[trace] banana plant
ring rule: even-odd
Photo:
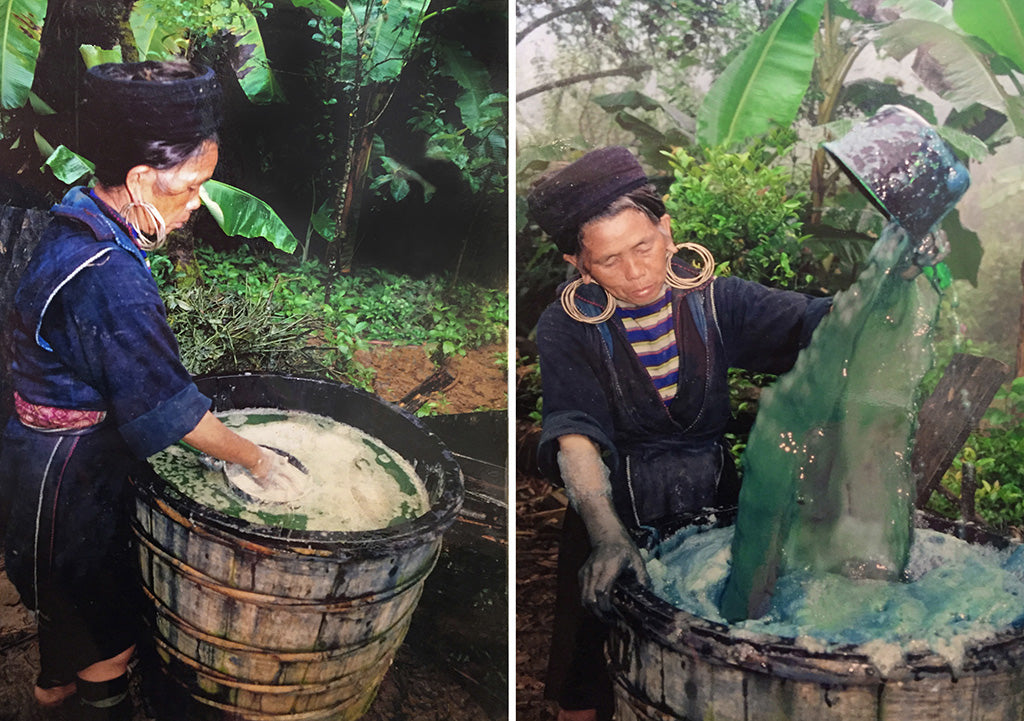
[[[880,7],[897,11],[897,19],[881,24],[867,22],[855,12],[851,0],[796,0],[732,62],[708,91],[698,114],[697,140],[705,145],[739,145],[777,125],[792,125],[811,87],[821,96],[812,114],[818,126],[829,127],[834,111],[850,88],[845,80],[856,56],[872,41],[880,53],[901,59],[915,52],[926,52],[941,70],[941,81],[932,88],[957,109],[965,112],[979,105],[992,109],[1006,119],[1000,135],[1024,135],[1024,95],[1019,76],[1024,70],[1024,7],[1004,0],[954,0],[950,10],[927,0],[882,0]],[[940,126],[936,130],[961,154],[977,159],[989,153],[984,143],[957,128]],[[976,236],[969,233],[958,243],[966,256],[950,257],[951,265],[958,268],[958,277],[975,278],[980,257]],[[821,208],[827,188],[823,152],[813,162],[811,184],[813,208]],[[951,237],[955,255],[959,252],[957,239]]]
[[[730,63],[709,90],[697,114],[697,138],[705,145],[733,147],[746,140],[769,130],[773,124],[789,125],[795,118],[808,88],[816,56],[814,42],[827,0],[796,0],[764,31],[755,37],[749,46]]]
[[[0,106],[4,109],[15,109],[24,106],[29,97],[34,77],[37,58],[39,54],[41,33],[47,10],[47,0],[0,0],[0,71]]]
[[[348,273],[354,255],[358,205],[369,176],[376,125],[389,103],[396,83],[416,46],[430,0],[347,0],[337,3],[326,0],[291,0],[295,6],[309,9],[316,17],[317,31],[314,36],[324,44],[326,53],[332,60],[331,74],[338,80],[352,110],[342,135],[345,159],[338,185],[331,202],[335,237],[332,246],[331,268],[336,272]]]
[[[1024,96],[1017,73],[1024,73],[1024,6],[1004,0],[954,0],[951,11],[928,0],[883,0],[880,6],[897,10],[900,16],[871,36],[872,26],[855,13],[848,0],[795,0],[771,26],[757,36],[730,64],[709,90],[698,113],[697,137],[701,144],[735,146],[777,125],[786,126],[794,122],[807,92],[816,65],[823,65],[816,79],[824,96],[819,108],[818,124],[828,124],[853,60],[870,38],[881,52],[900,59],[914,52],[927,51],[944,71],[939,94],[960,110],[978,102],[1006,116],[1011,133],[1024,136]],[[837,51],[836,26],[845,20],[861,27],[865,39]],[[953,144],[966,138],[946,137]],[[1005,89],[1008,83],[1017,93]]]

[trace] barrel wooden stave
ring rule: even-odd
[[[241,374],[196,380],[217,408],[264,407],[305,410],[358,426],[393,448],[412,463],[427,487],[432,507],[422,516],[392,528],[355,533],[289,531],[232,519],[184,497],[155,475],[137,478],[133,521],[143,586],[151,598],[155,640],[171,698],[184,691],[189,709],[171,708],[171,719],[184,712],[191,721],[354,721],[365,713],[406,634],[425,579],[437,562],[443,533],[456,518],[463,499],[462,473],[451,453],[415,418],[362,391],[331,382],[282,376]]]
[[[157,643],[157,652],[168,671],[178,680],[187,679],[186,688],[197,702],[211,708],[231,709],[231,718],[268,715],[274,718],[286,718],[333,709],[342,716],[349,707],[363,707],[373,696],[370,690],[375,690],[383,678],[391,661],[375,669],[369,669],[357,679],[343,679],[317,684],[262,684],[248,683],[208,670],[191,658],[162,643]]]
[[[359,676],[365,669],[379,666],[389,654],[393,654],[406,634],[411,618],[411,614],[402,621],[400,626],[359,646],[319,651],[299,652],[269,651],[214,637],[204,633],[176,617],[157,599],[150,598],[156,608],[155,627],[159,639],[182,654],[195,660],[211,671],[252,683],[279,684],[323,683],[346,677]]]
[[[343,546],[327,551],[297,547],[290,549],[275,548],[252,541],[243,542],[205,528],[196,520],[177,518],[165,508],[153,508],[140,498],[136,508],[136,531],[173,558],[228,587],[299,600],[323,600],[337,598],[353,598],[376,593],[402,582],[415,582],[414,574],[419,570],[424,575],[432,567],[427,565],[435,551],[434,544],[428,543],[374,556],[363,553],[355,562],[348,558]]]
[[[238,591],[224,587],[196,573],[187,571],[157,550],[141,542],[138,547],[144,587],[173,613],[204,633],[251,646],[279,651],[311,651],[362,644],[395,628],[415,607],[422,591],[422,583],[408,587],[402,592],[377,599],[369,598],[321,603],[298,603],[290,599]]]

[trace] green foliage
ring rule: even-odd
[[[1024,5],[1003,0],[958,0],[953,3],[953,17],[962,29],[986,40],[993,49],[1014,63],[1018,71],[1024,71],[1024,33],[1020,32],[1024,25]]]
[[[419,281],[372,268],[335,279],[329,304],[322,301],[329,271],[319,262],[300,263],[286,256],[260,256],[243,247],[233,253],[220,253],[198,246],[195,254],[201,269],[201,281],[191,285],[183,272],[174,270],[167,258],[153,255],[153,267],[185,358],[192,372],[207,372],[210,365],[242,363],[323,371],[331,374],[356,372],[351,355],[372,340],[385,340],[400,344],[429,344],[442,355],[464,354],[467,349],[504,341],[508,319],[508,300],[504,292],[467,283],[451,286],[443,278],[429,277]],[[259,332],[260,323],[266,323],[265,333]]]
[[[203,184],[201,197],[204,204],[227,235],[252,238],[263,237],[277,248],[285,252],[293,252],[299,243],[289,229],[269,205],[247,192],[240,189],[215,180],[210,180]]]
[[[674,242],[697,242],[708,248],[714,256],[720,273],[733,275],[780,287],[792,288],[802,283],[794,268],[802,247],[800,213],[803,203],[800,195],[791,196],[787,187],[788,175],[784,168],[768,164],[762,151],[732,153],[719,149],[706,149],[703,162],[683,148],[677,148],[668,156],[674,177],[666,198],[667,213],[671,216]]]
[[[977,491],[975,497],[977,514],[985,523],[998,529],[1024,525],[1024,468],[1019,461],[1024,455],[1024,378],[1017,378],[997,393],[992,405],[983,417],[980,429],[972,434],[943,479],[942,484],[955,494],[960,494],[964,463],[974,463]],[[951,517],[957,517],[958,509],[949,499],[935,492],[929,502],[929,508]]]
[[[40,39],[47,8],[47,0],[0,0],[0,108],[13,109],[22,107],[28,98],[31,89],[40,48]]]
[[[426,157],[444,160],[456,166],[473,193],[501,194],[505,189],[506,177],[507,97],[499,93],[490,93],[481,100],[479,105],[473,106],[472,125],[467,122],[464,112],[460,121],[454,121],[450,112],[445,109],[443,99],[434,92],[427,92],[420,95],[421,104],[417,107],[408,122],[409,127],[427,135]]]
[[[788,126],[795,118],[809,83],[816,55],[814,41],[826,0],[796,0],[767,30],[757,36],[729,65],[710,89],[697,115],[697,137],[703,145],[730,147],[770,129],[773,125]]]
[[[153,264],[158,276],[164,276],[161,290],[170,325],[176,335],[183,364],[193,374],[235,371],[306,372],[324,371],[325,367],[310,339],[323,330],[321,322],[309,316],[292,316],[284,312],[281,301],[276,295],[276,283],[268,286],[247,279],[231,288],[208,282],[175,284],[166,281],[172,272],[166,258],[160,258],[163,262]],[[338,366],[337,359],[333,359],[332,369]]]

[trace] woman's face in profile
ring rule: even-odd
[[[143,180],[144,185],[143,198],[154,205],[164,220],[168,232],[181,227],[201,204],[200,191],[201,185],[211,178],[218,162],[218,147],[216,143],[209,141],[203,144],[199,152],[188,160],[175,167],[163,170],[148,168]],[[147,228],[143,227],[141,231],[149,233],[155,232],[155,228]],[[141,220],[149,220],[143,216]]]

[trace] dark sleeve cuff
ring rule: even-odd
[[[126,443],[137,456],[144,459],[182,439],[186,435],[193,430],[212,405],[212,400],[202,394],[194,384],[189,384],[183,390],[146,413],[121,426],[119,430]]]
[[[613,470],[617,467],[618,459],[617,451],[611,440],[594,419],[587,414],[577,410],[557,411],[544,417],[542,432],[538,448],[538,465],[548,479],[563,486],[557,462],[557,456],[559,449],[558,438],[567,435],[576,434],[588,437],[598,445],[602,458],[607,466]]]
[[[830,312],[834,300],[830,297],[823,297],[814,299],[809,302],[804,314],[804,322],[802,326],[799,342],[799,346],[802,350],[809,344],[813,333],[823,318]]]

